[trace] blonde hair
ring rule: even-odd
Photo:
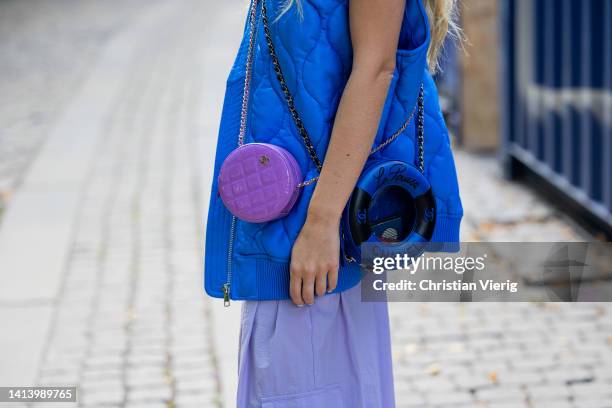
[[[458,15],[456,6],[457,0],[423,0],[430,24],[431,40],[427,56],[430,69],[434,73],[439,67],[439,56],[444,44],[447,34],[450,34],[451,38],[463,44],[463,33],[457,22]]]
[[[444,44],[445,39],[449,32],[453,39],[462,42],[463,38],[463,34],[457,23],[457,15],[456,6],[457,0],[423,0],[430,24],[430,32],[431,40],[427,56],[428,63],[431,71],[434,72],[439,68],[439,56]],[[299,14],[302,15],[302,9],[301,0],[286,0],[286,3],[277,19],[279,18],[291,8],[295,2],[297,5]]]

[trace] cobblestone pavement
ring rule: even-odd
[[[186,16],[181,25],[166,28],[139,50],[130,73],[125,76],[125,85],[109,115],[106,136],[99,146],[80,209],[79,220],[62,291],[59,297],[53,330],[39,380],[40,384],[79,383],[81,405],[141,407],[172,406],[191,407],[215,406],[218,387],[206,306],[201,293],[201,203],[194,166],[192,118],[198,115],[197,94],[201,89],[201,53],[193,55],[194,43],[187,40],[201,34],[200,19]],[[202,13],[201,1],[185,1],[185,8]]]
[[[219,6],[197,0],[163,1],[172,14],[143,44],[132,44],[130,70],[115,73],[122,84],[105,116],[106,127],[87,176],[79,205],[74,236],[67,254],[66,267],[37,381],[41,385],[78,384],[80,407],[212,407],[220,405],[218,369],[211,338],[210,314],[202,289],[202,225],[206,196],[196,144],[202,135],[202,115],[217,115],[203,109],[205,80],[211,86],[212,77],[206,78],[205,59],[218,56],[215,40],[216,23],[205,22],[213,7],[221,24],[223,15],[241,15],[238,1]],[[33,159],[35,146],[43,141],[42,128],[21,116],[36,115],[40,108],[54,110],[57,99],[70,96],[74,72],[64,73],[63,62],[53,58],[61,49],[36,56],[45,64],[53,65],[50,76],[69,87],[41,103],[38,81],[45,81],[46,73],[32,72],[33,78],[15,68],[14,79],[24,90],[5,81],[2,89],[24,93],[22,111],[0,113],[9,126],[2,135],[1,145],[10,144],[0,154],[15,160],[7,165],[3,177],[11,182],[17,180],[27,161]],[[131,25],[137,6],[143,8],[137,14],[146,13],[155,3],[130,1],[120,6],[111,3],[88,1],[69,12],[74,2],[65,1],[55,5],[68,15],[41,17],[41,25],[71,24],[62,35],[101,35],[85,46],[92,54],[105,35],[121,35],[121,22]],[[17,4],[2,2],[1,24],[13,13],[25,12],[24,19],[37,18],[39,13],[31,9],[28,14]],[[74,49],[64,50],[76,58],[81,54],[80,44],[74,44]],[[27,31],[39,26],[36,21],[27,23]],[[105,28],[91,27],[89,17]],[[234,46],[236,34],[225,37]],[[240,33],[240,22],[236,20],[235,33]],[[231,61],[223,58],[224,71]],[[48,44],[59,48],[71,44]],[[25,50],[23,57],[35,51]],[[218,93],[212,85],[209,90]]]
[[[135,13],[153,5],[156,1],[131,0],[116,2],[108,2],[93,0],[5,0],[0,3],[0,119],[2,123],[0,127],[0,214],[37,152],[58,115],[77,87],[101,48],[133,18]]]
[[[116,72],[122,85],[106,115],[104,135],[97,146],[78,207],[74,232],[67,254],[60,292],[55,298],[53,319],[37,374],[38,385],[78,384],[81,407],[232,407],[222,395],[236,385],[225,380],[212,304],[202,295],[202,234],[212,154],[223,86],[244,18],[242,1],[160,0],[146,3],[146,9],[172,4],[174,12],[144,43],[135,45],[129,70]],[[437,304],[395,303],[390,305],[393,339],[398,407],[612,407],[612,308],[604,304]],[[494,159],[457,151],[465,213],[463,240],[583,240],[583,233],[525,187],[501,180]],[[0,146],[10,139],[8,150],[0,152],[0,160],[16,157],[5,177],[11,189],[44,138],[45,126],[53,127],[53,119],[26,120],[33,117],[51,118],[59,112],[74,88],[59,86],[87,72],[87,61],[73,71],[52,55],[62,55],[61,45],[52,42],[37,59],[53,74],[49,77],[11,68],[13,81],[0,80],[0,90],[8,90],[20,101],[16,109],[0,105],[0,119],[9,125],[0,135]],[[0,28],[40,32],[53,26],[80,45],[74,34],[83,33],[87,58],[96,59],[96,48],[144,12],[144,1],[130,0],[120,5],[90,0],[54,2],[62,12],[30,22],[33,5],[55,9],[44,1],[12,1],[0,2]],[[18,41],[0,36],[0,47],[13,50],[25,62],[3,61],[1,67],[27,67],[34,51],[18,51]],[[220,325],[227,329],[234,343],[223,345],[235,361],[238,320],[235,313],[223,313]],[[40,98],[41,84],[54,75],[58,82],[48,98]],[[81,54],[76,44],[68,53]],[[48,107],[50,114],[37,116]]]

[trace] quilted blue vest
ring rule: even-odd
[[[217,176],[222,162],[237,145],[249,34],[247,21],[242,42],[228,79],[218,139],[206,234],[205,261],[205,290],[210,296],[223,297],[225,288],[233,299],[260,300],[289,298],[289,267],[291,248],[305,220],[308,205],[315,185],[305,187],[290,214],[282,219],[260,224],[247,223],[234,218],[224,206],[217,192]],[[295,6],[276,21],[284,1],[280,0],[267,0],[272,36],[288,85],[294,96],[295,102],[319,156],[325,156],[338,104],[351,70],[352,56],[348,19],[348,0],[302,0],[302,17]],[[397,54],[397,63],[374,143],[378,144],[401,127],[415,106],[421,82],[425,90],[425,175],[430,182],[435,195],[438,213],[432,242],[458,242],[462,211],[454,163],[447,130],[440,109],[435,85],[427,69],[426,56],[429,43],[429,23],[421,0],[407,0]],[[306,179],[314,177],[317,172],[292,121],[274,72],[265,41],[259,8],[246,141],[266,142],[284,147],[296,158]],[[394,159],[414,163],[416,144],[415,129],[412,123],[394,142],[374,155],[372,159]],[[347,262],[341,267],[336,292],[348,289],[358,283],[361,277],[359,265]]]

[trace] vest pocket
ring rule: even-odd
[[[262,408],[301,408],[324,407],[344,408],[344,404],[342,398],[341,388],[339,384],[335,384],[302,393],[293,394],[261,398]]]

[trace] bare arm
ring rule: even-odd
[[[322,172],[310,202],[307,218],[292,250],[291,267],[291,299],[298,305],[314,303],[314,294],[323,295],[326,290],[333,290],[337,282],[339,245],[338,229],[342,211],[365,163],[375,136],[390,82],[395,68],[397,46],[404,12],[404,0],[350,0],[349,8],[351,36],[353,48],[353,64],[352,71],[341,98]]]

